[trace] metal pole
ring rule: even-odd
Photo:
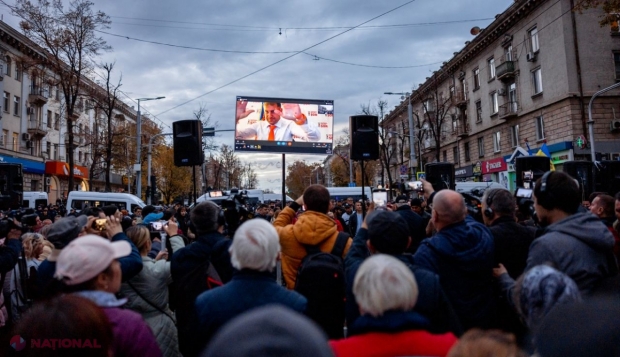
[[[595,93],[591,98],[588,108],[588,115],[589,119],[588,123],[589,129],[589,135],[591,154],[591,158],[592,162],[595,162],[595,154],[594,131],[593,129],[594,121],[592,118],[592,108],[594,100],[597,96],[606,92],[614,89],[620,86],[620,82],[619,82],[611,86],[603,89]]]
[[[353,177],[353,163],[351,159],[349,157],[349,162],[350,178],[350,184],[354,182]]]
[[[139,166],[141,163],[140,156],[141,158],[141,122],[140,103],[140,99],[138,99],[137,124],[137,153],[136,162]],[[141,166],[136,172],[136,196],[141,198]]]
[[[152,145],[155,139],[162,136],[169,136],[174,135],[171,133],[160,133],[162,134],[157,134],[152,136],[149,141],[147,159],[147,173],[149,181],[150,179],[152,167],[151,165],[152,159]],[[148,198],[147,196],[147,204],[152,204],[150,194]]]
[[[408,116],[409,134],[410,156],[410,164],[411,174],[412,180],[415,180],[415,169],[417,166],[415,151],[415,129],[413,119],[411,97],[409,97],[408,110]]]
[[[286,186],[285,179],[285,155],[283,152],[282,157],[282,207],[280,208],[284,209],[285,206],[286,208],[286,191],[285,184]]]
[[[197,196],[196,179],[196,173],[195,169],[197,167],[194,165],[192,166],[193,178],[193,188],[194,204],[196,204],[197,200]]]

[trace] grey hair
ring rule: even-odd
[[[239,270],[244,269],[249,269],[259,271],[272,271],[276,264],[276,259],[280,250],[279,238],[276,230],[270,223],[263,219],[258,218],[244,222],[236,231],[232,243],[229,249],[231,256],[231,262],[233,267]]]
[[[393,310],[399,310],[404,311],[411,310],[415,305],[419,294],[417,283],[413,274],[409,268],[402,262],[392,256],[383,254],[375,254],[363,262],[355,276],[353,290],[356,300],[360,307],[361,314],[368,314],[374,317],[382,316],[386,311]]]

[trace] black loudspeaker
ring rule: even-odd
[[[375,160],[379,159],[379,148],[378,125],[378,117],[370,115],[359,115],[355,116],[351,116],[349,124],[350,140],[350,159],[355,160]]]
[[[23,173],[21,164],[5,163],[0,165],[0,210],[18,209],[21,207],[23,200]]]
[[[204,156],[202,146],[202,134],[203,128],[201,120],[183,120],[179,121],[173,122],[173,136],[174,162],[175,166],[190,166],[201,165],[204,161]]]
[[[550,170],[550,159],[545,156],[525,156],[516,158],[515,163],[516,179],[516,183],[517,187],[526,187],[523,182],[535,182],[536,180],[544,175],[544,173]],[[524,181],[524,173],[529,173],[531,171],[533,177],[527,177],[527,174]],[[529,188],[533,188],[533,186],[529,186]]]
[[[592,161],[569,161],[563,163],[563,171],[578,181],[582,195],[582,201],[587,200],[590,194],[595,191],[595,183],[593,169],[594,167]]]
[[[442,162],[436,163],[429,163],[425,165],[426,180],[431,183],[435,191],[438,191],[442,189],[448,189],[455,190],[455,179],[454,175],[455,171],[454,164]]]
[[[596,191],[601,192],[606,192],[610,195],[614,196],[616,193],[620,192],[620,161],[601,161],[599,165],[592,171],[594,171],[596,186],[595,184]]]

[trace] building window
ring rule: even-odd
[[[490,96],[491,111],[491,115],[493,115],[497,114],[499,109],[498,100],[498,94],[496,90],[495,92],[491,93]]]
[[[14,151],[18,151],[19,147],[19,134],[17,133],[13,133],[12,140],[12,150]]]
[[[505,47],[504,51],[505,55],[505,60],[508,61],[513,61],[513,49],[512,45],[508,45],[510,46]]]
[[[466,142],[464,145],[464,147],[465,161],[468,162],[471,160],[470,155],[470,147],[469,142]]]
[[[539,51],[540,47],[539,46],[537,27],[533,27],[532,29],[528,31],[529,38],[530,42],[530,48],[531,52],[535,53]]]
[[[511,147],[517,147],[519,144],[519,124],[510,127],[511,144]]]
[[[539,116],[535,118],[536,133],[536,137],[537,141],[539,141],[545,139],[544,125],[544,121],[543,116]]]
[[[18,116],[20,111],[19,112],[20,106],[20,97],[14,96],[14,103],[13,114],[17,116]]]
[[[492,58],[488,59],[487,61],[487,65],[489,72],[489,80],[490,80],[494,79],[496,75],[495,72],[495,64],[493,56]]]
[[[60,128],[60,115],[59,113],[55,113],[54,118],[54,128],[55,130],[59,130]]]
[[[55,94],[55,98],[58,102],[60,99],[60,90],[57,86],[56,89]]]
[[[615,78],[616,80],[620,80],[620,51],[618,52],[613,52],[613,57],[615,68]]]
[[[500,152],[501,150],[501,140],[500,142],[501,137],[501,133],[502,132],[498,131],[492,134],[493,138],[494,153]]]
[[[17,61],[15,64],[15,78],[17,81],[21,81],[22,73],[20,64]]]
[[[477,68],[473,70],[474,88],[474,90],[476,90],[480,88],[480,72],[479,68]]]
[[[453,147],[453,162],[454,164],[458,164],[459,162],[458,147]]]
[[[476,122],[478,123],[482,122],[482,108],[481,101],[479,100],[475,102],[476,110]]]
[[[7,146],[8,132],[8,130],[4,129],[3,128],[2,135],[2,144],[5,148]]]
[[[6,66],[4,74],[6,76],[11,76],[11,59],[8,55],[6,58]]]
[[[536,69],[532,71],[532,76],[534,92],[535,95],[541,93],[542,93],[543,89],[542,80],[541,67]]]
[[[59,148],[58,144],[54,144],[54,153],[53,158],[54,160],[58,160],[59,152]]]
[[[48,128],[52,128],[52,124],[53,118],[52,113],[49,109],[47,112],[47,117],[46,122],[47,120],[47,126]]]
[[[51,157],[51,142],[47,142],[46,147],[47,159],[50,159]]]
[[[78,151],[78,162],[82,163],[82,157],[83,155],[81,151]]]
[[[447,158],[447,150],[444,150],[443,153],[443,162],[447,162],[448,161]]]
[[[482,137],[478,138],[478,148],[479,156],[480,158],[484,157],[484,139],[485,138]]]
[[[3,109],[5,112],[9,112],[10,108],[10,104],[9,99],[10,101],[10,95],[8,92],[4,92],[4,96]]]

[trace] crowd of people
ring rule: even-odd
[[[584,206],[578,186],[568,174],[551,171],[538,180],[533,191],[534,219],[519,219],[515,195],[504,189],[488,189],[480,199],[481,220],[473,218],[461,193],[450,190],[437,191],[425,180],[417,198],[401,195],[381,206],[351,198],[337,202],[322,185],[310,185],[297,200],[284,207],[267,203],[258,205],[233,232],[229,229],[226,211],[209,200],[190,208],[179,204],[159,209],[149,205],[130,213],[114,206],[90,207],[61,217],[57,206],[41,207],[32,218],[37,224],[23,225],[13,216],[0,220],[0,286],[0,349],[3,355],[28,356],[438,356],[464,357],[501,356],[620,356],[620,332],[615,328],[620,317],[619,252],[620,194],[594,193]]]

